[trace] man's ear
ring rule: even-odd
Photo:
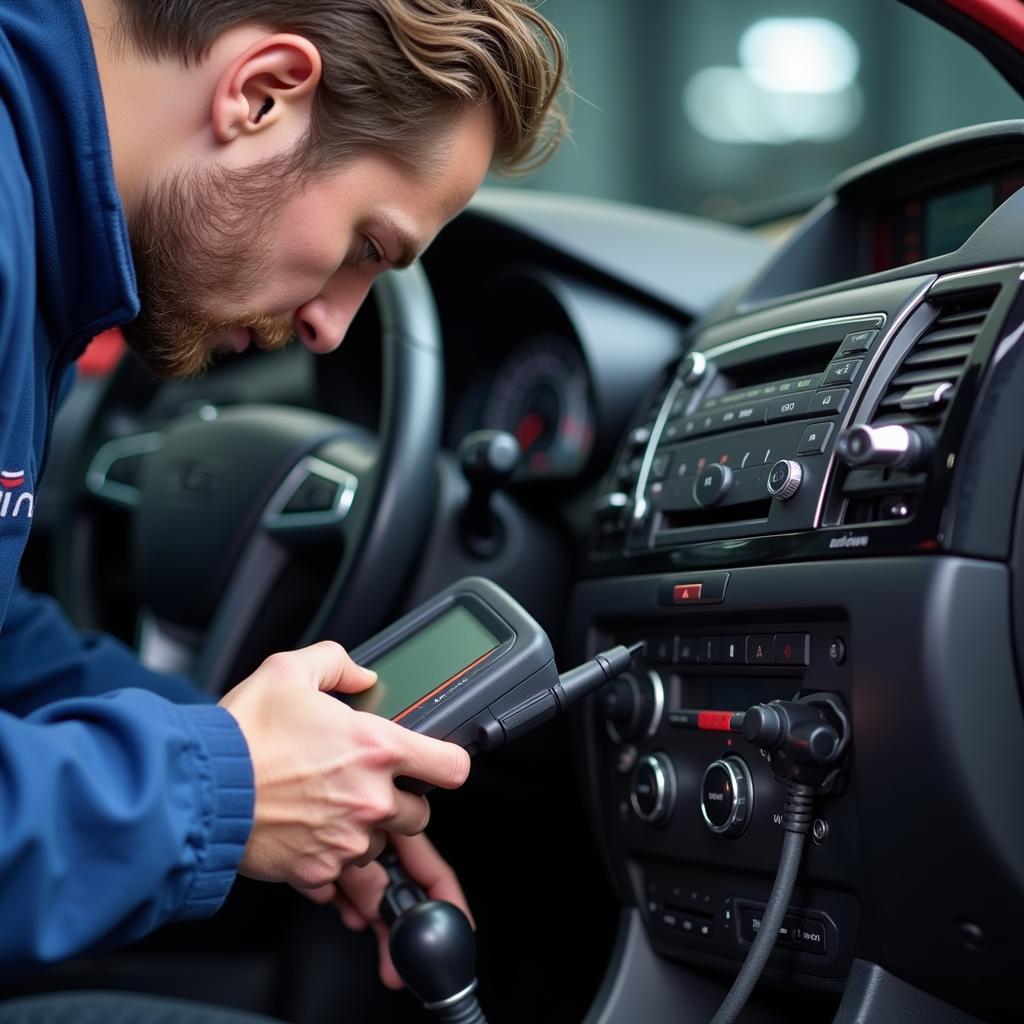
[[[219,81],[213,98],[212,125],[217,142],[226,143],[242,136],[258,133],[290,117],[308,118],[308,99],[319,84],[322,68],[320,55],[316,47],[306,38],[292,34],[278,33],[266,36],[238,56],[227,68]]]

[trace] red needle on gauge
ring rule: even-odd
[[[515,437],[524,453],[528,451],[544,432],[546,425],[545,419],[539,413],[533,412],[526,415],[520,422],[515,431]]]

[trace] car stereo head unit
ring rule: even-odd
[[[813,304],[814,311],[834,306],[837,315],[802,320],[807,300],[705,329],[632,425],[598,501],[590,550],[591,569],[606,573],[612,560],[627,560],[632,571],[661,570],[669,564],[710,566],[752,559],[774,560],[920,549],[921,543],[940,543],[955,459],[988,364],[1020,283],[1017,265],[938,278],[922,276],[855,289]]]

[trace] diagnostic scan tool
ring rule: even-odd
[[[505,591],[485,578],[468,577],[447,588],[350,653],[356,662],[378,672],[378,682],[367,691],[343,697],[355,709],[381,715],[423,734],[457,743],[472,753],[497,747],[550,718],[628,668],[640,646],[614,648],[560,677],[548,636],[538,623]]]

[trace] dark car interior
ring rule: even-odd
[[[1024,474],[1024,120],[1000,120],[931,136],[850,167],[782,236],[702,218],[554,193],[488,188],[437,239],[418,266],[382,277],[341,349],[321,358],[301,348],[227,356],[202,380],[159,384],[128,354],[108,372],[80,376],[61,410],[23,577],[34,588],[54,593],[81,628],[114,632],[155,668],[192,673],[215,695],[244,677],[269,653],[329,636],[352,648],[462,576],[484,576],[508,590],[545,628],[563,670],[614,644],[645,643],[643,655],[614,685],[499,751],[479,756],[463,790],[433,795],[431,837],[457,870],[475,914],[480,1002],[491,1022],[709,1022],[759,933],[779,861],[787,799],[778,761],[728,725],[729,715],[778,700],[816,699],[845,742],[818,787],[795,889],[760,984],[739,1019],[748,1022],[1010,1022],[1024,1019],[1018,913],[1024,912],[1024,816],[1016,787],[1023,777]],[[236,1006],[297,1023],[430,1020],[412,996],[379,985],[374,942],[294,892],[241,879],[214,920],[168,926],[130,950],[100,951],[3,989],[2,995],[78,987],[153,992]],[[912,3],[961,34],[1015,82],[1023,59],[995,22],[978,22],[970,4]],[[467,457],[463,439],[481,429],[513,435],[522,453],[516,465],[492,472]]]

